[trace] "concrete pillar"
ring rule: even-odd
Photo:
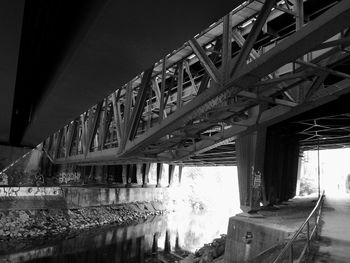
[[[238,176],[240,195],[240,201],[242,212],[248,212],[259,208],[260,207],[259,203],[265,201],[264,185],[264,162],[266,138],[266,128],[260,127],[258,130],[241,136],[237,138],[236,143]]]
[[[133,166],[135,165],[130,164],[128,165],[127,166],[127,187],[130,187],[132,183],[132,178],[134,171],[135,168],[137,168]]]
[[[182,174],[183,166],[181,165],[177,166],[179,167],[178,170],[179,168],[178,173],[178,179],[179,179],[178,183],[181,184]]]
[[[174,177],[175,165],[169,165],[169,187],[173,185],[174,183]]]
[[[97,184],[103,184],[104,182],[103,166],[99,165],[97,166],[95,166],[94,181]]]
[[[121,165],[111,165],[113,166],[109,166],[109,181],[113,184],[120,184],[122,183],[120,179],[122,176],[122,172],[123,170]]]
[[[153,237],[152,252],[153,253],[157,253],[158,251],[158,244],[159,234],[160,233],[156,232]]]
[[[161,187],[161,182],[163,174],[163,163],[157,163],[157,187]]]
[[[138,185],[142,185],[143,183],[143,173],[142,169],[143,171],[142,167],[143,169],[143,164],[139,164],[141,163],[137,164],[136,165],[136,182],[137,180],[136,184]]]
[[[104,165],[102,167],[102,183],[104,184],[106,184],[110,183],[108,181],[108,166]]]
[[[127,183],[127,172],[128,168],[127,170],[127,165],[122,165],[122,184],[126,185]]]
[[[83,184],[86,185],[90,184],[92,181],[91,179],[93,178],[94,170],[94,166],[85,166],[84,169]]]
[[[145,163],[143,166],[143,185],[141,186],[146,187],[147,187],[149,183],[150,168],[151,164],[149,163]]]
[[[176,232],[175,247],[175,252],[181,249],[179,239],[179,234],[180,233]]]
[[[163,164],[163,169],[162,167],[163,171],[162,176],[160,183],[161,186],[164,187],[168,187],[169,185],[169,165],[167,164]]]
[[[167,230],[166,233],[165,238],[164,251],[168,253],[171,252],[171,244],[170,239],[171,241],[170,234],[171,234],[169,230]]]
[[[149,179],[148,184],[151,185],[156,186],[157,182],[157,165],[158,167],[157,163],[151,163],[150,165],[150,169],[148,179]]]
[[[138,262],[140,263],[144,263],[145,261],[145,237],[143,236],[138,238],[139,253],[140,253],[138,258]]]

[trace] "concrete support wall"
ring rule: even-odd
[[[225,263],[236,263],[247,262],[263,251],[268,249],[286,239],[291,233],[280,227],[274,227],[273,224],[267,224],[254,222],[250,222],[245,217],[230,217],[226,240],[224,260]],[[260,261],[252,261],[255,262],[262,262]]]
[[[94,206],[109,205],[142,201],[143,202],[160,201],[158,202],[166,203],[174,199],[175,193],[169,188],[116,188],[88,187],[90,188],[82,187],[62,187],[63,195],[66,201],[68,208],[77,208]]]

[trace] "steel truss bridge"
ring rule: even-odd
[[[92,165],[158,162],[185,165],[236,165],[235,139],[240,135],[256,129],[261,125],[268,126],[282,121],[327,103],[350,91],[350,75],[345,66],[350,58],[349,48],[350,42],[350,1],[304,1],[300,0],[288,1],[255,1],[249,0],[234,8],[231,12],[202,32],[191,39],[178,49],[169,54],[89,109],[47,138],[42,145],[44,151],[54,164],[69,164]]]

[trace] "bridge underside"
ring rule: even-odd
[[[260,206],[260,202],[267,204],[289,199],[295,194],[299,157],[302,149],[309,149],[320,143],[322,135],[322,145],[348,144],[346,99],[350,90],[350,71],[348,65],[350,58],[350,38],[349,33],[350,1],[342,1],[257,1],[243,2],[224,17],[121,87],[50,136],[39,147],[43,154],[41,169],[51,175],[68,171],[72,174],[79,172],[84,178],[93,173],[97,182],[107,182],[113,179],[115,183],[146,186],[152,168],[156,176],[153,184],[158,186],[164,172],[170,185],[176,168],[181,177],[181,166],[193,166],[237,165],[238,169],[242,209],[249,211]],[[317,123],[327,127],[322,131],[315,129]],[[115,173],[116,178],[103,176]],[[340,118],[333,116],[342,114]]]

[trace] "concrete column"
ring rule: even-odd
[[[134,170],[133,172],[134,168],[134,165],[130,164],[128,165],[127,166],[127,187],[130,187],[132,183],[132,177]]]
[[[94,180],[96,184],[103,184],[104,182],[103,170],[103,166],[99,165],[97,166],[95,166]]]
[[[140,185],[144,184],[143,183],[143,179],[142,181],[143,177],[142,170],[143,164],[136,164],[136,177],[137,183],[135,184]]]
[[[104,165],[102,167],[102,183],[105,184],[109,184],[109,180],[108,182],[109,179],[108,176],[109,178],[108,171],[108,166]]]
[[[170,243],[171,237],[170,239],[171,235],[170,237],[171,234],[169,230],[167,230],[166,233],[165,238],[164,251],[168,253],[171,252],[171,241]]]
[[[175,247],[175,252],[179,250],[180,248],[181,250],[179,239],[179,234],[180,233],[176,232]]]
[[[179,179],[178,183],[181,184],[182,174],[183,166],[181,165],[177,166],[179,167],[178,170],[179,168],[178,173],[178,179]]]
[[[238,176],[240,195],[240,200],[242,212],[248,212],[259,208],[260,207],[259,203],[265,200],[264,187],[263,188],[264,172],[264,162],[266,138],[266,128],[261,127],[257,130],[237,138],[236,143]]]
[[[144,164],[143,175],[143,187],[147,187],[149,182],[150,168],[151,164],[150,163],[146,163]]]
[[[175,165],[169,165],[169,187],[173,185],[174,183],[174,177]]]
[[[139,263],[144,263],[145,259],[145,237],[143,236],[141,237],[139,237],[138,240],[139,252],[140,252],[138,260]]]
[[[126,185],[127,183],[127,165],[122,165],[122,184]]]
[[[84,184],[87,185],[91,183],[92,183],[93,180],[92,180],[94,172],[94,166],[86,166],[84,172]]]
[[[163,172],[162,177],[160,183],[162,187],[168,187],[169,185],[169,165],[167,164],[163,164]]]
[[[159,234],[160,233],[156,232],[153,237],[152,252],[153,253],[157,253],[158,251],[158,244]]]
[[[118,165],[114,165],[109,167],[109,174],[110,180],[113,184],[117,184],[120,183],[119,178],[120,175],[121,177],[122,169],[119,169],[123,166]]]
[[[155,187],[157,184],[158,173],[157,170],[158,170],[157,167],[158,167],[157,163],[150,163],[149,165],[149,169],[147,181],[147,187]]]
[[[157,163],[157,187],[161,187],[161,182],[163,174],[163,163]]]

